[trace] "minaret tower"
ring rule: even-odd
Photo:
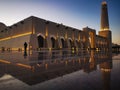
[[[108,15],[107,2],[104,0],[103,2],[102,0],[101,9],[101,23],[100,28],[99,35],[104,37],[107,38],[107,42],[108,48],[110,51],[112,49],[111,46],[112,45],[111,32],[109,28],[109,22]]]
[[[108,16],[107,3],[108,2],[104,1],[102,2],[101,13],[101,24],[100,29],[101,31],[108,30],[109,30],[109,21]]]

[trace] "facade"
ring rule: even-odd
[[[7,26],[2,23],[0,23],[0,50],[4,51],[5,50],[24,50],[24,43],[26,42],[28,46],[27,49],[28,50],[58,50],[63,49],[70,50],[72,49],[77,50],[86,49],[84,50],[93,49],[101,49],[103,50],[111,48],[111,31],[109,30],[108,13],[103,13],[106,12],[107,12],[107,4],[104,0],[102,3],[102,7],[101,24],[101,30],[99,31],[99,35],[96,35],[96,30],[86,27],[81,30],[71,27],[65,25],[52,22],[47,20],[41,19],[37,17],[32,16],[25,19],[11,26]],[[105,7],[105,11],[104,9]]]

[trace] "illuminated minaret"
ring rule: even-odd
[[[107,3],[108,2],[104,1],[102,2],[101,13],[101,25],[100,29],[101,31],[108,30],[109,30],[109,21],[108,16]]]
[[[105,0],[102,2],[101,9],[101,23],[100,28],[99,35],[104,37],[107,38],[107,42],[108,48],[110,51],[112,49],[111,44],[112,46],[112,41],[111,36],[112,38],[111,33],[111,32],[109,28],[109,22],[108,15],[107,2]]]

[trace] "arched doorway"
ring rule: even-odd
[[[69,39],[70,49],[72,47],[72,43],[71,39]]]
[[[65,48],[65,42],[63,38],[61,38],[62,46],[62,48]]]
[[[44,46],[44,39],[41,35],[39,36],[38,37],[38,44],[39,48],[43,48]]]
[[[55,40],[52,36],[51,38],[52,48],[55,48],[56,45],[55,44],[56,41]]]
[[[79,42],[80,41],[76,40],[77,47],[79,47]]]

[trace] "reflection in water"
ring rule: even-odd
[[[0,77],[1,77],[5,74],[9,74],[18,79],[28,84],[28,85],[32,85],[48,80],[58,77],[74,72],[81,70],[82,70],[86,73],[89,73],[95,70],[97,70],[97,65],[99,65],[102,74],[103,84],[104,90],[110,90],[110,75],[112,67],[112,56],[110,53],[106,52],[97,52],[93,51],[89,52],[85,51],[83,52],[81,51],[77,53],[72,53],[69,51],[56,51],[52,52],[31,52],[33,53],[27,56],[27,52],[24,52],[24,55],[25,59],[21,59],[24,61],[22,63],[18,62],[14,63],[10,60],[8,61],[11,61],[11,64],[3,63],[5,62],[0,61]],[[28,63],[26,63],[26,59],[28,59]],[[7,63],[7,59],[4,58],[6,61]]]
[[[100,68],[102,73],[103,85],[104,89],[102,90],[110,90],[110,88],[111,76],[112,62],[112,55],[108,55],[110,56],[108,58],[109,62],[104,62],[100,64]]]
[[[26,60],[27,56],[27,51],[24,51],[24,57]]]

